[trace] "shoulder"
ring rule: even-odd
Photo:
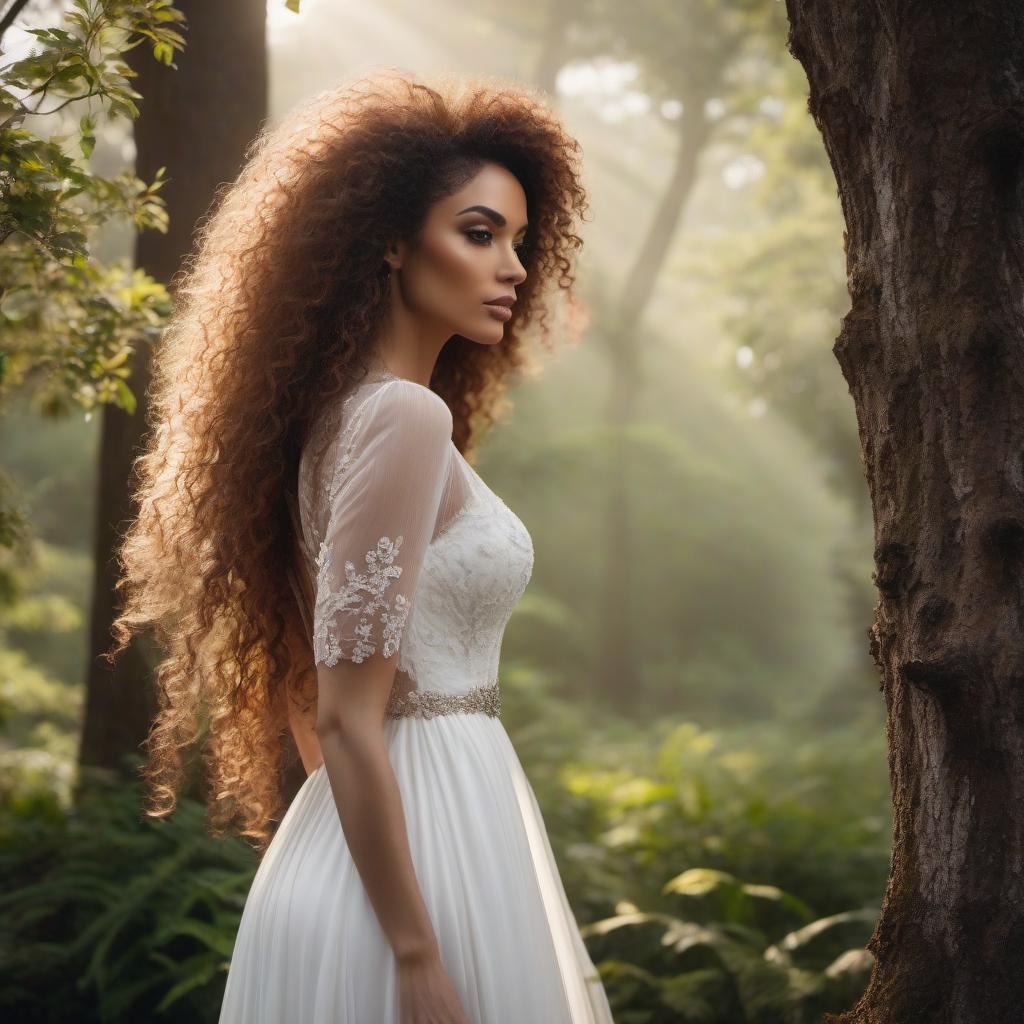
[[[431,389],[411,380],[399,378],[382,381],[366,400],[363,410],[363,419],[366,426],[386,427],[402,433],[416,436],[421,434],[446,441],[452,440],[453,420],[451,411],[443,398]]]

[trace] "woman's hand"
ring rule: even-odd
[[[399,1017],[400,1024],[471,1024],[465,1015],[455,989],[444,968],[439,953],[425,957],[398,961]]]

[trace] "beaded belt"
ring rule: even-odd
[[[500,716],[500,695],[498,683],[476,687],[465,693],[453,694],[431,690],[414,690],[402,693],[393,690],[387,705],[385,714],[387,718],[394,718],[411,716],[429,718],[444,714],[481,712],[494,717]]]

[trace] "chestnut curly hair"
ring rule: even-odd
[[[431,205],[469,182],[486,159],[514,173],[526,192],[529,223],[522,260],[528,273],[500,345],[485,346],[456,335],[441,350],[429,384],[452,409],[455,445],[469,458],[477,439],[497,419],[509,375],[534,369],[522,332],[533,320],[539,341],[550,348],[546,286],[573,296],[572,252],[583,244],[574,230],[588,208],[576,161],[579,148],[539,94],[493,76],[437,76],[428,81],[391,68],[325,92],[300,104],[280,125],[260,128],[237,180],[222,186],[196,233],[196,248],[174,277],[175,306],[153,357],[147,440],[133,467],[138,515],[128,524],[118,552],[123,608],[113,624],[111,663],[141,629],[151,627],[166,656],[157,667],[158,712],[145,743],[146,814],[156,818],[170,814],[187,777],[183,750],[201,741],[208,828],[217,836],[235,827],[264,852],[283,808],[282,777],[295,758],[285,702],[290,694],[315,695],[316,672],[310,642],[287,580],[296,541],[287,503],[295,495],[299,456],[313,415],[367,369],[388,298],[382,258],[390,240],[415,238]]]

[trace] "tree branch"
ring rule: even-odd
[[[0,41],[11,26],[16,18],[30,0],[13,0],[9,8],[0,18]]]

